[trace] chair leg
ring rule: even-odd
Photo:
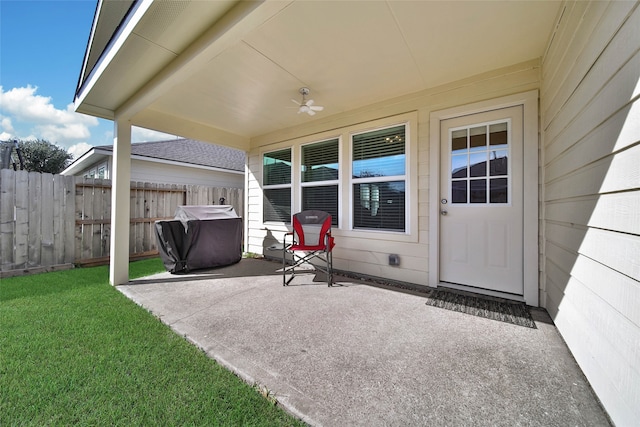
[[[327,276],[328,286],[331,287],[333,283],[333,279],[332,258],[332,252],[330,251],[326,253],[327,267]]]

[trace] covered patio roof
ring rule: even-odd
[[[76,111],[108,119],[125,118],[135,125],[248,150],[252,138],[314,120],[326,125],[336,115],[482,73],[542,57],[561,11],[561,2],[553,1],[276,1],[251,2],[230,0],[185,2],[144,0],[129,2],[101,0],[98,6],[75,99]],[[311,98],[326,109],[313,117],[297,113],[291,98],[300,99],[298,89],[304,86],[311,88]]]

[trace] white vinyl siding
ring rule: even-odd
[[[213,187],[240,188],[244,188],[244,174],[235,171],[231,172],[227,172],[195,167],[182,166],[132,159],[131,162],[131,181],[186,185],[199,185]]]
[[[640,417],[640,259],[640,129],[640,10],[635,2],[577,2],[567,4],[547,53],[543,59],[541,97],[543,152],[544,229],[543,286],[542,300],[581,368],[616,425],[636,425]]]

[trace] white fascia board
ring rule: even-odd
[[[155,0],[139,0],[134,4],[133,9],[125,18],[125,20],[109,43],[102,55],[94,67],[89,77],[85,80],[74,101],[74,109],[76,112],[107,67],[113,60],[117,54],[147,11]]]
[[[63,171],[62,170],[61,175],[74,175],[80,172],[99,160],[113,155],[110,150],[106,150],[97,148],[92,148],[77,159]]]

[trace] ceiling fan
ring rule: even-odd
[[[293,99],[290,100],[299,106],[298,110],[298,114],[302,113],[306,113],[311,116],[315,115],[317,111],[322,111],[325,107],[314,105],[314,100],[305,98],[310,94],[310,90],[306,87],[299,88],[299,92],[302,96],[302,100],[303,101],[299,102]]]

